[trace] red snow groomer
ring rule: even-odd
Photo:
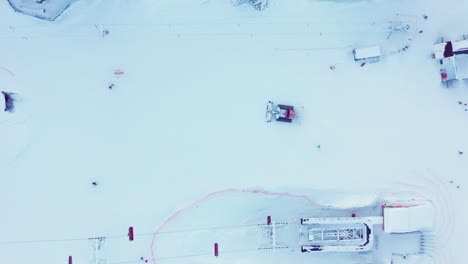
[[[273,118],[278,121],[291,123],[296,116],[296,113],[293,106],[280,104],[275,105],[274,102],[270,101],[267,103],[266,114],[266,123],[270,122]]]

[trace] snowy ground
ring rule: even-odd
[[[0,113],[0,134],[4,141],[0,153],[3,183],[0,187],[3,231],[0,248],[3,263],[66,263],[68,255],[73,255],[75,263],[89,263],[93,253],[90,236],[123,236],[106,240],[102,254],[109,264],[136,261],[142,256],[150,259],[152,234],[172,213],[211,192],[226,188],[258,188],[312,195],[320,204],[325,196],[339,204],[354,207],[363,198],[365,206],[369,199],[340,193],[344,191],[363,194],[413,192],[431,199],[438,207],[435,232],[443,245],[435,255],[436,263],[463,263],[465,211],[468,143],[466,139],[468,112],[457,101],[468,102],[468,84],[459,82],[448,90],[440,85],[437,62],[430,59],[431,45],[443,34],[446,39],[456,39],[466,32],[462,27],[467,21],[461,1],[447,0],[444,6],[456,6],[447,17],[437,1],[321,1],[299,0],[292,4],[288,1],[272,0],[266,10],[259,12],[248,6],[233,7],[228,0],[114,1],[80,0],[54,22],[47,22],[13,12],[6,1],[0,2],[0,35],[2,42],[0,69],[0,88],[20,95],[15,113]],[[252,199],[256,209],[249,209],[249,202],[237,203],[218,197],[210,212],[234,220],[228,226],[264,218],[271,203]],[[157,263],[212,263],[290,263],[291,254],[281,257],[261,252],[232,253],[228,258],[162,260]],[[264,113],[266,100],[303,106],[304,112],[299,124],[264,123]],[[385,55],[380,63],[361,67],[352,60],[352,48],[380,44]],[[387,22],[400,18],[414,25],[412,32],[395,34],[387,41]],[[202,226],[210,214],[181,215],[192,221],[190,227]],[[2,242],[86,238],[82,240],[11,244]],[[130,243],[125,236],[129,226],[134,226],[137,234],[146,233]],[[294,263],[310,263],[311,255],[294,256]],[[165,247],[177,248],[177,239],[163,243]],[[354,263],[368,263],[360,256],[352,255]],[[250,239],[233,234],[232,243]],[[409,43],[410,48],[399,55],[394,52]],[[100,23],[110,34],[101,38]],[[184,229],[184,223],[174,222],[174,229]],[[158,252],[157,257],[171,256],[173,252]],[[121,69],[126,73],[118,78],[113,71]],[[91,184],[92,180],[100,183],[95,189]],[[429,15],[429,21],[422,18],[423,12]]]

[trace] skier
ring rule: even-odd
[[[465,152],[462,151],[458,151],[458,154],[461,155]]]
[[[93,187],[94,186],[98,186],[98,182],[94,182],[96,181],[92,182]]]
[[[111,83],[108,87],[111,91],[114,86],[113,82],[112,85]]]

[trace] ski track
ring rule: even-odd
[[[437,239],[434,243],[434,249],[431,256],[436,264],[449,264],[453,261],[450,256],[451,254],[444,250],[447,246],[454,231],[455,211],[454,213],[453,202],[451,199],[451,194],[447,187],[447,183],[444,182],[430,171],[427,171],[429,176],[425,175],[419,176],[423,181],[416,184],[408,183],[402,183],[398,185],[408,188],[408,192],[413,193],[433,203],[435,211],[434,229],[431,231]]]
[[[190,204],[176,211],[167,218],[156,230],[153,235],[150,248],[151,250],[151,258],[154,264],[157,264],[155,257],[154,250],[156,237],[158,233],[162,231],[167,224],[182,214],[189,209],[201,203],[214,196],[226,193],[243,193],[265,195],[272,196],[276,196],[291,197],[306,200],[310,204],[316,207],[323,207],[313,201],[306,195],[295,194],[286,192],[276,192],[268,191],[260,189],[251,189],[253,190],[243,189],[229,188],[212,192],[196,200]]]
[[[15,75],[12,71],[7,68],[0,66],[0,70],[1,69],[5,72],[9,73],[10,76],[15,77]]]

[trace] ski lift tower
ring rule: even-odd
[[[94,251],[94,255],[93,260],[89,263],[94,264],[104,264],[106,263],[105,260],[100,258],[99,255],[100,251],[105,239],[105,237],[95,237],[93,238],[89,238],[89,240],[93,242]]]
[[[266,236],[266,241],[260,245],[259,244],[258,250],[273,250],[274,252],[278,249],[283,249],[288,248],[287,244],[283,242],[284,236],[283,238],[284,234],[280,234],[279,241],[278,240],[278,228],[281,227],[288,225],[288,223],[286,222],[278,222],[272,221],[272,220],[271,216],[267,216],[267,222],[264,224],[259,224],[259,226],[263,228]]]

